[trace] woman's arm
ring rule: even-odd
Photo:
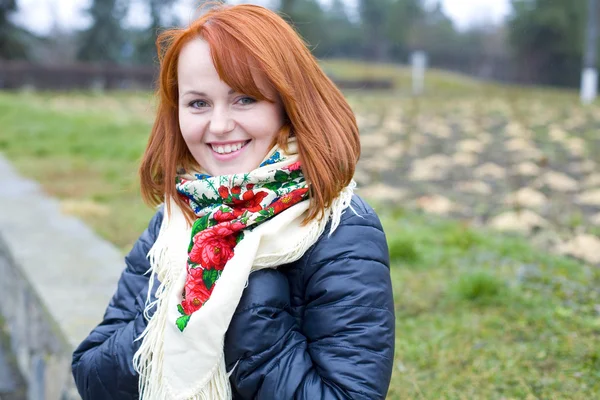
[[[225,345],[228,370],[238,363],[231,376],[232,387],[241,399],[322,399],[384,399],[388,390],[393,364],[395,323],[387,244],[378,218],[366,204],[352,202],[360,217],[348,210],[336,232],[330,238],[325,234],[313,248],[299,278],[304,286],[304,310],[294,310],[304,316],[301,327],[290,311],[290,294],[287,279],[282,272],[271,270],[264,270],[251,274],[249,283],[230,326]]]
[[[76,349],[73,355],[72,369],[78,391],[84,400],[99,399],[137,399],[138,375],[132,364],[133,355],[141,343],[133,341],[145,330],[147,322],[143,315],[148,286],[149,276],[145,274],[150,267],[147,255],[155,240],[161,224],[163,213],[162,208],[152,219],[148,227],[140,237],[129,254],[125,257],[126,267],[119,280],[117,289],[106,310],[103,320]]]

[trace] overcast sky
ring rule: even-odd
[[[15,21],[40,34],[46,34],[54,22],[64,29],[83,28],[90,24],[90,19],[85,14],[84,10],[90,4],[92,0],[18,0],[19,12]],[[509,0],[441,0],[446,12],[461,29],[476,21],[498,22],[509,13]],[[145,26],[150,20],[141,0],[132,0],[132,5],[129,13],[128,24],[136,26]],[[187,20],[194,8],[193,4],[198,4],[199,0],[180,0],[176,7],[177,13]],[[246,2],[264,4],[270,0],[244,1]],[[345,0],[350,7],[355,6],[357,0]]]

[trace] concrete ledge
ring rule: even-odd
[[[113,245],[100,238],[79,220],[61,213],[59,202],[46,196],[38,184],[19,176],[6,160],[0,156],[0,312],[4,317],[11,339],[11,346],[21,373],[28,383],[28,400],[67,400],[79,398],[71,374],[71,354],[75,348],[101,320],[105,309],[116,288],[116,284],[124,266],[123,257]]]

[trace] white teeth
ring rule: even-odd
[[[227,154],[236,151],[240,150],[244,145],[247,142],[240,142],[236,144],[228,144],[223,146],[219,146],[211,145],[212,149],[216,152],[220,154]]]

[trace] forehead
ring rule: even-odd
[[[193,82],[199,78],[205,78],[211,75],[218,78],[218,74],[216,70],[211,56],[209,43],[199,38],[195,38],[183,45],[178,58],[177,73],[178,71],[178,79],[180,82],[187,83]]]
[[[275,92],[266,75],[255,63],[249,62],[244,65],[232,55],[223,60],[223,51],[216,55],[222,59],[217,61],[220,65],[221,75],[219,73],[213,61],[210,45],[207,41],[201,38],[194,38],[183,45],[179,55],[177,69],[179,86],[205,86],[209,84],[213,84],[217,81],[236,91],[260,97],[271,97]]]

